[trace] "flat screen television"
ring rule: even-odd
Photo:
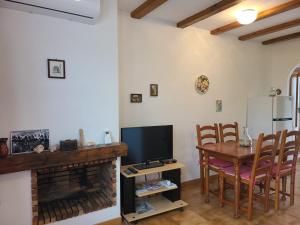
[[[126,157],[122,157],[122,165],[136,164],[167,159],[173,159],[173,125],[165,125],[163,126],[155,126],[139,127],[135,127],[121,128],[121,141],[128,145],[128,154]]]

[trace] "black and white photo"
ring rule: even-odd
[[[49,150],[49,129],[42,129],[40,130],[33,130],[15,131],[11,132],[11,154],[29,153],[33,151],[33,149],[39,145],[43,145],[45,150]]]
[[[61,79],[65,79],[65,60],[52,59],[48,59],[48,78],[54,78]]]

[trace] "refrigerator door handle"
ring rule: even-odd
[[[293,119],[291,118],[273,118],[273,121],[290,121]]]

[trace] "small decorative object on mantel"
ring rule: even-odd
[[[132,94],[131,93],[130,98],[131,103],[142,103],[142,94]]]
[[[222,112],[222,100],[216,100],[216,112]]]
[[[209,87],[209,81],[207,77],[204,75],[199,76],[196,80],[195,85],[196,91],[200,94],[204,94],[208,91]]]
[[[79,147],[82,147],[80,148],[84,147],[84,133],[83,129],[79,129]]]
[[[107,144],[111,144],[112,143],[111,132],[108,130],[106,130],[104,136],[104,143]]]
[[[78,146],[78,141],[74,139],[75,140],[68,140],[60,141],[60,150],[63,151],[72,151],[77,150]]]
[[[88,141],[87,144],[88,147],[95,146],[96,146],[96,142],[94,141]]]
[[[33,151],[37,153],[40,153],[44,151],[44,146],[42,145],[37,145],[39,146],[35,147]]]
[[[35,147],[39,145],[43,145],[45,150],[49,150],[49,129],[42,129],[40,130],[35,130],[15,131],[11,132],[11,154],[29,153],[33,151]]]
[[[65,79],[65,60],[52,59],[48,59],[48,78],[54,78],[61,79]]]
[[[156,97],[157,95],[158,97],[158,84],[150,84],[150,96]]]
[[[8,155],[9,150],[8,149],[7,142],[8,138],[0,138],[0,158],[6,158]]]
[[[57,144],[55,145],[50,146],[49,150],[50,148],[50,152],[54,152],[58,150],[58,145]]]

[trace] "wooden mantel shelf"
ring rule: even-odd
[[[46,151],[39,154],[37,153],[32,153],[22,154],[10,156],[4,159],[0,159],[0,174],[3,174],[28,170],[46,168],[66,165],[71,164],[81,163],[114,158],[127,155],[127,145],[123,143],[114,143],[109,145],[99,145],[91,147],[87,147],[79,149],[72,151],[60,151],[52,152]]]

